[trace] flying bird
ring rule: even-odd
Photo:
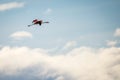
[[[34,19],[32,22],[33,24],[27,26],[29,27],[33,25],[39,24],[40,26],[45,23],[50,23],[48,21],[44,22],[42,20]]]

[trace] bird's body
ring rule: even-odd
[[[39,24],[40,26],[44,23],[50,23],[48,21],[46,22],[41,21],[43,20],[38,20],[36,19],[32,21],[33,24],[32,25],[28,25],[28,27],[32,26],[33,25]]]

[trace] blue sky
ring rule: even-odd
[[[67,41],[72,40],[78,40],[79,44],[82,46],[86,45],[98,47],[97,44],[97,43],[99,43],[103,46],[104,46],[105,40],[113,38],[111,34],[113,34],[117,27],[118,29],[120,25],[119,20],[120,22],[120,12],[119,8],[120,2],[119,0],[114,1],[112,0],[101,1],[95,0],[90,1],[88,0],[81,0],[71,1],[65,0],[67,1],[62,0],[60,1],[56,0],[52,1],[46,0],[38,0],[34,1],[30,0],[29,1],[25,0],[18,0],[14,1],[8,0],[3,0],[5,1],[0,1],[1,4],[12,2],[24,3],[24,6],[20,8],[16,8],[0,12],[1,20],[0,18],[1,26],[1,41],[0,41],[2,45],[14,45],[19,46],[17,45],[36,47],[40,47],[44,46],[46,48],[48,47],[59,46],[56,41],[60,39],[61,39],[64,41],[60,43],[63,44]],[[18,44],[14,43],[7,39],[11,39],[8,36],[16,31],[27,31],[33,34],[34,38],[26,41],[22,41],[26,44],[22,45],[20,41]],[[31,21],[36,18],[45,20],[50,22],[50,24],[41,26],[42,27],[36,26],[35,26],[32,28],[28,28],[27,25],[32,23],[31,22]],[[83,37],[87,37],[87,38],[86,40],[82,40],[78,39],[82,36]],[[51,11],[47,13],[46,11],[48,10],[49,8]],[[97,42],[96,43],[96,44],[93,44],[93,42]],[[90,37],[88,38],[87,36],[88,36]]]
[[[100,56],[100,59],[96,59],[99,55],[92,56],[96,52],[97,54],[101,53],[101,57],[104,53],[109,53],[109,50],[113,52],[112,55],[115,53],[115,49],[119,54],[120,38],[120,1],[118,0],[0,0],[0,47],[1,47],[0,51],[1,55],[0,56],[2,56],[3,62],[0,66],[0,74],[3,74],[3,76],[0,76],[0,79],[4,80],[8,80],[5,76],[4,74],[8,74],[9,75],[6,75],[11,77],[9,79],[14,80],[33,80],[37,79],[48,80],[68,80],[66,79],[73,80],[88,80],[81,77],[81,75],[83,76],[88,73],[83,74],[79,72],[78,73],[74,73],[80,67],[81,70],[85,68],[82,68],[91,64],[93,64],[93,69],[94,67],[97,69],[99,65],[96,67],[95,64],[91,62],[89,63],[89,60],[92,61],[96,60],[102,62],[101,58]],[[31,27],[27,27],[27,25],[31,24],[33,19],[42,19],[43,21],[47,21],[51,22],[48,24],[46,24],[41,25],[43,26],[35,25]],[[14,56],[13,61],[12,60],[10,65],[9,63],[10,69],[2,68],[1,69],[1,65],[2,67],[7,66],[4,64],[7,64],[6,59],[9,61],[12,57],[13,56]],[[42,74],[45,75],[41,78],[41,73],[40,73],[34,69],[37,67],[40,66],[40,71],[43,69]],[[21,74],[16,76],[14,73],[17,74],[17,72],[20,67],[20,73],[25,73],[28,77],[25,78],[25,76]],[[3,52],[7,54],[10,54],[7,51],[13,52],[13,55],[7,58],[6,55],[2,55]],[[108,60],[113,60],[110,56],[106,56],[106,54],[105,55],[104,59],[106,60],[105,63],[107,66],[107,58]],[[53,61],[55,60],[59,62],[60,64],[62,59],[66,61],[61,64],[65,65],[64,67]],[[103,76],[102,75],[98,76],[94,76],[99,78],[98,80],[103,80],[107,79],[107,80],[111,77],[104,78],[102,79],[98,77]],[[24,63],[22,63],[22,59],[17,56],[25,57]],[[76,66],[72,66],[69,61],[70,61],[74,63],[74,61]],[[82,56],[85,58],[78,60],[80,59],[76,56]],[[89,80],[93,80],[92,76],[86,75],[91,79]],[[36,60],[38,57],[41,58],[43,62],[40,62],[40,59]],[[34,62],[37,64],[41,64],[36,66],[32,63]],[[88,71],[84,71],[89,73],[89,67],[86,67]],[[69,66],[73,67],[73,71],[71,69],[70,71]],[[79,53],[86,53],[85,55],[77,54]],[[36,77],[37,72],[38,73],[40,77]],[[17,66],[14,71],[13,66]],[[79,62],[80,61],[82,67],[78,64]],[[116,72],[116,76],[118,76],[117,71],[112,71]],[[56,56],[51,56],[50,57],[51,53]],[[49,61],[53,63],[54,64],[49,64]],[[46,65],[41,66],[44,62]],[[48,67],[46,70],[45,66],[48,65]],[[31,71],[31,66],[35,66],[32,69]],[[87,62],[86,57],[88,57],[88,62]],[[66,73],[72,72],[73,72],[73,73],[68,74]],[[26,54],[19,54],[20,52]],[[73,59],[70,57],[74,55]],[[100,70],[105,70],[102,68],[100,68]],[[29,69],[31,73],[32,72],[33,73],[29,74]],[[46,57],[49,59],[48,60],[44,58]],[[31,55],[30,55],[26,53],[31,53]],[[88,55],[92,53],[94,53],[92,55]],[[14,60],[16,61],[18,60],[18,62],[14,62]],[[31,78],[30,75],[34,75]],[[40,55],[45,56],[45,57],[40,57],[42,56]],[[120,78],[118,77],[119,78],[115,80],[119,80]],[[35,56],[37,58],[34,60]],[[68,62],[68,67],[66,63]],[[87,64],[82,64],[84,62]],[[100,67],[103,64],[101,63]],[[103,74],[103,75],[107,75],[108,74]],[[49,77],[49,76],[53,76],[54,77]],[[118,57],[118,59],[116,61],[120,59]],[[30,57],[31,59],[27,58]],[[47,70],[47,73],[43,73],[46,72]],[[20,59],[21,62],[19,62]],[[51,75],[48,74],[51,73]],[[35,53],[37,54],[32,54]],[[43,54],[45,53],[46,55]],[[64,54],[59,54],[62,53]],[[63,55],[66,54],[68,55]],[[54,66],[57,65],[59,66]],[[61,70],[62,72],[59,71]]]

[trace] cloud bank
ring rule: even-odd
[[[32,38],[32,34],[30,32],[24,31],[18,31],[10,35],[10,37],[16,40],[20,40],[24,38]]]
[[[10,9],[23,7],[24,5],[24,3],[20,2],[21,3],[17,2],[12,2],[8,3],[0,4],[0,11],[10,10]]]
[[[28,69],[32,70],[31,74],[30,75],[37,77],[41,80],[51,80],[49,79],[56,80],[120,80],[120,48],[118,47],[102,48],[96,49],[88,47],[83,47],[75,48],[65,54],[53,55],[49,55],[49,54],[45,49],[37,48],[31,49],[33,48],[23,47],[11,47],[7,46],[0,49],[0,74],[5,75],[11,75],[9,76],[19,75],[24,73],[24,70],[28,70]],[[31,72],[26,72],[26,74],[29,74]]]

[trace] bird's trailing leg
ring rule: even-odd
[[[42,22],[45,23],[50,23],[48,21],[46,22]]]

